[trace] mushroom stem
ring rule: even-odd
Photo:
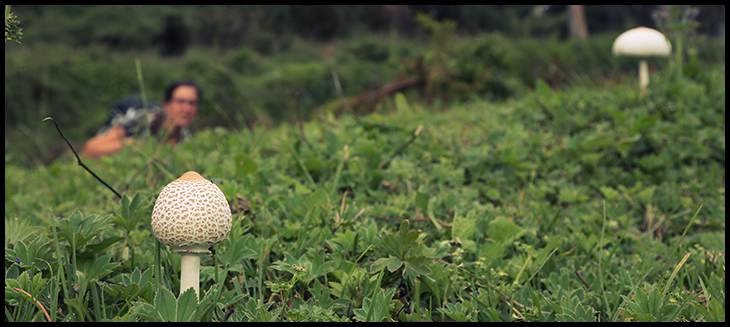
[[[647,92],[647,88],[649,83],[649,77],[648,64],[646,60],[642,59],[639,63],[639,80],[640,92],[641,96],[645,96]]]
[[[201,262],[200,254],[182,254],[181,263],[180,293],[181,295],[188,289],[192,287],[195,291],[197,298],[199,293],[199,282],[200,260]]]

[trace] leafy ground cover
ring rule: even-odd
[[[160,102],[164,87],[178,79],[194,79],[203,88],[202,109],[192,128],[198,130],[214,127],[241,128],[247,125],[266,126],[312,118],[325,107],[331,107],[344,98],[357,97],[400,79],[423,78],[430,82],[403,91],[408,97],[421,96],[455,102],[478,96],[486,101],[499,100],[520,96],[534,87],[535,80],[541,78],[553,87],[578,83],[600,83],[605,79],[616,79],[625,74],[636,74],[636,61],[611,55],[611,44],[618,34],[595,35],[585,40],[562,40],[554,38],[510,38],[498,33],[465,36],[443,31],[437,26],[431,26],[433,37],[414,39],[385,35],[371,35],[326,44],[297,40],[284,52],[268,53],[245,47],[224,51],[205,47],[191,48],[184,56],[168,58],[149,51],[119,52],[99,47],[72,47],[63,44],[9,45],[6,51],[5,92],[8,98],[6,113],[6,151],[13,154],[13,163],[39,165],[51,162],[66,146],[53,129],[38,128],[38,122],[51,114],[64,128],[64,132],[71,141],[80,142],[93,136],[107,119],[111,105],[123,98],[136,94]],[[695,52],[688,54],[687,71],[702,69],[708,63],[724,63],[724,44],[714,39],[700,39]],[[651,69],[661,69],[668,61],[650,61]]]
[[[78,166],[70,153],[50,165],[29,169],[5,159],[5,321],[506,321],[725,321],[725,73],[723,64],[684,79],[667,73],[654,76],[648,97],[639,98],[633,81],[602,87],[575,86],[558,92],[539,81],[535,91],[507,102],[468,101],[448,104],[446,111],[397,94],[379,112],[362,117],[325,115],[303,125],[285,124],[272,129],[244,130],[234,133],[219,128],[199,132],[193,139],[174,148],[151,140],[136,143],[115,156],[86,163],[126,196],[120,201]],[[164,184],[193,169],[220,186],[232,207],[234,225],[228,239],[213,248],[215,254],[202,260],[200,302],[189,292],[178,297],[180,257],[163,246],[157,256],[157,243],[149,226],[153,202]]]

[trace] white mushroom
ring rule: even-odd
[[[646,61],[646,57],[666,57],[670,55],[671,51],[671,45],[664,35],[658,31],[647,27],[638,27],[629,30],[619,35],[613,44],[612,50],[614,55],[620,55],[640,58],[639,69],[639,81],[640,91],[642,95],[646,94],[646,89],[649,83],[648,65]]]
[[[180,294],[189,288],[193,288],[199,296],[199,272],[201,256],[209,253],[209,247],[227,238],[231,228],[231,210],[222,191],[213,183],[207,180],[194,171],[188,171],[177,179],[171,182],[164,187],[155,201],[151,221],[153,232],[158,239],[182,255],[181,265]]]

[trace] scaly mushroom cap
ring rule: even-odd
[[[165,186],[160,193],[155,202],[152,214],[152,228],[155,235],[159,240],[177,250],[183,250],[187,248],[202,247],[206,248],[226,238],[231,228],[231,210],[222,191],[213,183],[205,179],[195,172],[190,171]]]
[[[671,45],[664,35],[658,31],[647,27],[638,27],[629,30],[619,35],[613,44],[612,49],[614,55],[621,55],[639,57],[660,56],[664,57],[669,56],[671,49]]]

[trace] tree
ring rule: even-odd
[[[569,28],[571,37],[576,37],[584,39],[588,37],[588,30],[585,15],[584,5],[568,5]]]
[[[160,46],[160,53],[164,56],[178,56],[183,54],[188,46],[190,37],[189,36],[189,31],[181,16],[175,15],[167,15],[164,20],[163,29],[158,38]]]

